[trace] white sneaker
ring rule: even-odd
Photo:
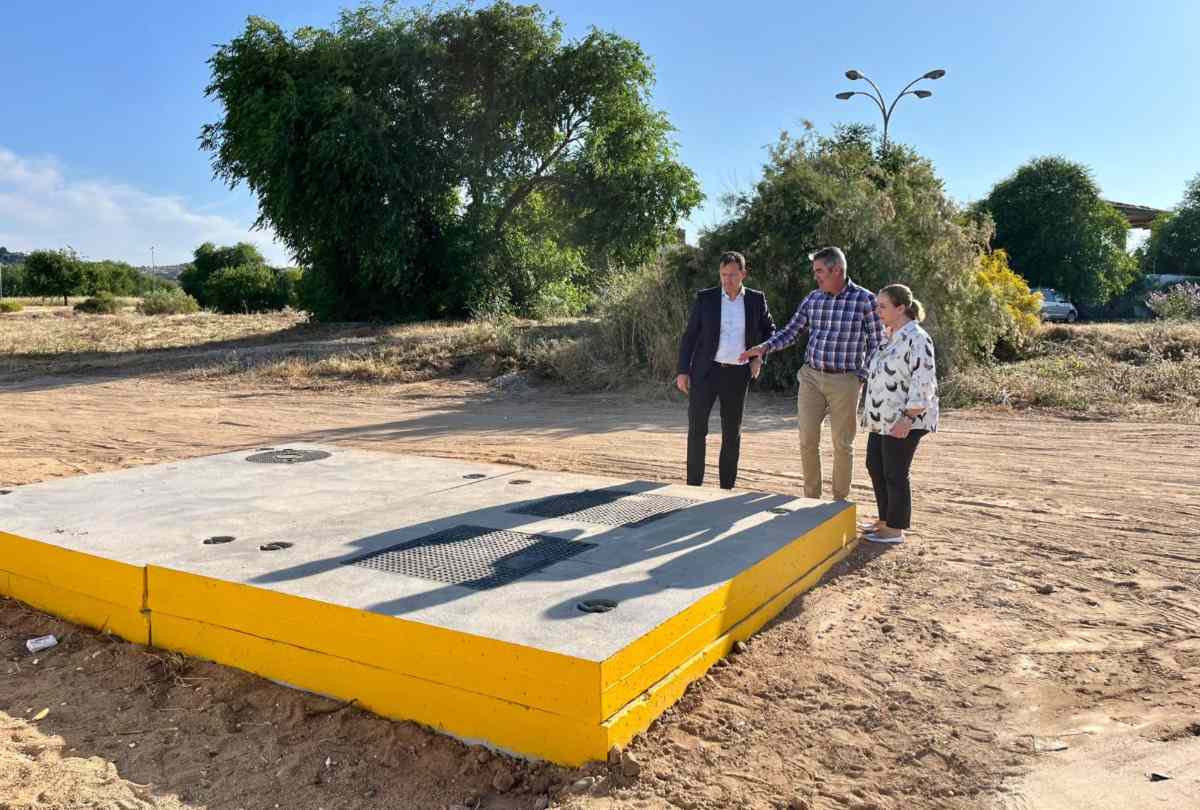
[[[904,540],[904,536],[902,532],[899,536],[889,537],[885,537],[873,532],[865,535],[865,539],[871,542],[881,544],[901,544]]]

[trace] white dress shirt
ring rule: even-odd
[[[743,286],[735,299],[730,299],[722,288],[720,296],[721,302],[721,319],[719,343],[715,357],[715,362],[730,364],[738,364],[738,357],[746,348],[745,290]]]

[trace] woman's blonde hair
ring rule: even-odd
[[[921,302],[914,297],[910,288],[902,284],[890,284],[880,290],[880,294],[886,294],[893,305],[903,307],[908,317],[920,323],[925,319],[925,309]]]

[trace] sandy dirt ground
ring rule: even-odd
[[[910,541],[900,547],[863,547],[723,664],[691,687],[682,701],[629,747],[625,763],[572,770],[516,760],[215,665],[140,647],[71,626],[11,601],[0,600],[0,809],[53,808],[505,808],[914,808],[1200,808],[1200,431],[1168,422],[1122,423],[974,411],[946,415],[942,432],[922,444],[913,471],[918,503]],[[0,487],[294,440],[679,482],[684,448],[685,405],[667,395],[568,395],[511,378],[505,386],[465,380],[331,392],[251,388],[242,383],[128,375],[119,377],[26,379],[0,385]],[[739,486],[791,494],[802,491],[791,401],[751,394]],[[874,516],[860,437],[854,493],[862,516]],[[46,632],[66,638],[57,648],[31,657],[21,644]]]

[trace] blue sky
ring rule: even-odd
[[[892,139],[911,144],[933,160],[951,195],[962,202],[975,199],[1034,155],[1060,154],[1088,165],[1108,198],[1160,207],[1175,206],[1188,179],[1200,172],[1200,46],[1200,4],[1192,0],[1008,2],[969,12],[966,5],[892,2],[814,3],[792,0],[657,3],[629,0],[560,0],[544,4],[577,37],[593,25],[637,40],[655,64],[658,81],[653,100],[674,122],[682,159],[698,173],[709,200],[686,223],[690,238],[722,219],[721,194],[750,187],[759,176],[767,145],[784,129],[799,130],[805,118],[825,132],[836,122],[878,122],[878,111],[864,99],[834,100],[837,91],[866,88],[842,78],[848,68],[860,69],[891,93],[930,68],[945,68],[947,77],[924,85],[935,93],[931,100],[903,99],[892,121]],[[254,198],[243,188],[233,191],[211,178],[209,158],[197,148],[199,128],[221,111],[203,96],[213,46],[240,33],[247,15],[263,15],[288,27],[330,24],[345,3],[217,0],[202,4],[115,1],[81,8],[20,3],[5,9],[0,77],[0,245],[22,250],[70,245],[83,254],[148,264],[153,244],[159,265],[186,261],[199,241],[258,241],[273,262],[286,263],[286,253],[265,234],[247,232],[256,215]]]

